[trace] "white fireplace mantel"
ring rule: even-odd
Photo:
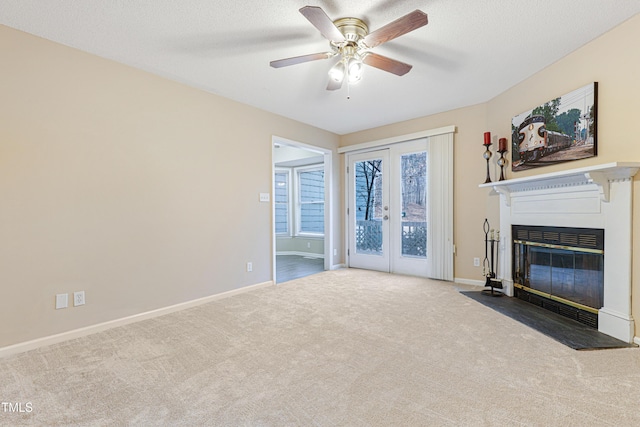
[[[481,189],[486,187],[491,188],[497,192],[506,196],[509,207],[511,203],[510,197],[511,193],[517,192],[549,189],[589,184],[594,183],[597,187],[603,201],[608,203],[610,196],[610,182],[620,180],[631,179],[640,169],[640,162],[616,162],[599,165],[551,173],[482,184],[480,185]]]
[[[582,168],[482,184],[479,188],[488,188],[500,194],[500,223],[499,266],[498,277],[503,281],[504,291],[509,296],[513,295],[511,232],[512,225],[597,228],[605,230],[604,285],[604,302],[599,311],[599,331],[627,342],[633,342],[635,333],[631,310],[632,230],[633,208],[633,177],[640,169],[640,162],[615,162]]]

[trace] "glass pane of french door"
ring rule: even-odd
[[[401,202],[401,256],[426,258],[427,242],[427,213],[426,182],[426,151],[416,153],[404,154],[400,156],[401,170],[400,168]]]
[[[372,159],[370,160],[365,160],[354,163],[355,181],[355,205],[356,227],[356,252],[374,255],[382,255],[382,159]]]

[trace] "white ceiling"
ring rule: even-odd
[[[640,12],[640,0],[325,0],[128,0],[0,0],[0,23],[235,100],[340,134],[352,132],[485,102]],[[351,98],[347,99],[346,85],[336,92],[325,91],[331,60],[321,60],[279,69],[269,67],[270,60],[328,51],[328,41],[297,11],[304,5],[320,6],[333,19],[349,16],[363,19],[372,31],[416,9],[428,13],[429,25],[373,49],[377,53],[414,65],[413,69],[402,78],[367,66],[361,82],[351,87]],[[567,90],[586,82],[567,82]]]

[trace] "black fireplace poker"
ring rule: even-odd
[[[498,297],[503,295],[503,293],[495,289],[503,289],[502,280],[496,279],[497,259],[495,253],[498,245],[495,244],[500,242],[499,231],[495,232],[494,229],[491,229],[488,221],[485,217],[483,228],[485,236],[485,257],[483,261],[483,274],[485,277],[485,288],[482,292],[489,295]]]

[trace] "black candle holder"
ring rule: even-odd
[[[492,153],[489,148],[492,145],[491,142],[485,142],[484,144],[485,150],[483,154],[483,157],[486,161],[486,176],[485,185],[486,183],[490,183],[492,182],[490,176],[489,162],[492,155]]]
[[[508,162],[506,158],[504,157],[504,153],[508,151],[505,149],[502,149],[497,151],[500,155],[500,157],[497,162],[500,168],[500,176],[499,181],[505,181],[504,168]]]

